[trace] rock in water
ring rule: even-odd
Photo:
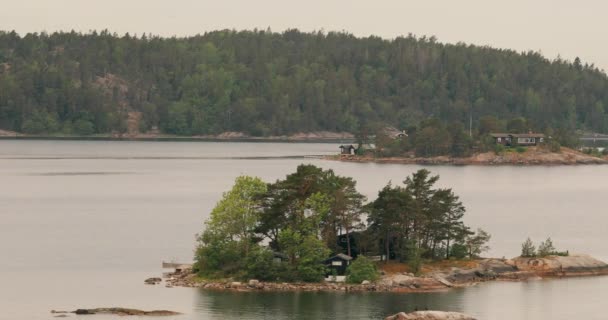
[[[417,312],[407,313],[402,312],[392,316],[385,318],[385,320],[477,320],[470,316],[460,313],[454,312],[432,311],[415,311]]]
[[[154,278],[149,278],[144,281],[146,283],[144,284],[149,284],[154,285],[159,283],[163,280],[162,279],[157,277],[152,277]]]
[[[78,315],[105,314],[109,314],[123,316],[168,316],[179,315],[180,313],[172,311],[164,310],[159,310],[147,311],[135,309],[124,308],[116,307],[106,308],[82,309],[78,309],[70,312]],[[59,313],[64,314],[68,312],[64,311],[58,311],[52,310],[51,313]]]
[[[78,315],[85,315],[90,314],[94,314],[96,313],[92,310],[88,309],[78,309],[73,312],[74,313]]]

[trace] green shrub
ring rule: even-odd
[[[24,121],[21,128],[23,132],[30,134],[34,134],[55,133],[59,128],[59,124],[56,115],[49,113],[45,111],[36,111],[29,115],[28,119]]]
[[[87,120],[81,119],[74,121],[73,128],[73,130],[76,134],[81,135],[90,135],[94,133],[95,131],[93,123]]]
[[[452,257],[458,259],[462,259],[466,258],[468,254],[468,250],[466,246],[463,244],[457,244],[459,243],[455,244],[451,247],[450,257]]]
[[[322,280],[326,273],[327,269],[323,263],[330,253],[330,251],[324,242],[320,240],[314,235],[302,235],[300,231],[295,231],[290,228],[285,228],[279,234],[279,243],[281,243],[282,252],[290,257],[290,266],[285,276],[289,278],[306,282],[317,282]]]
[[[374,262],[364,256],[360,256],[355,260],[351,264],[347,269],[347,276],[346,281],[349,283],[360,283],[366,280],[370,281],[374,281],[378,279],[379,275]]]
[[[305,259],[301,259],[297,267],[297,272],[300,279],[305,282],[319,282],[323,280],[326,272],[326,267],[318,261],[316,261]]]
[[[505,148],[504,146],[500,144],[496,144],[494,148],[494,151],[496,155],[500,155],[505,152]]]
[[[44,123],[40,122],[41,121],[36,121],[32,119],[28,119],[23,122],[22,127],[22,131],[29,134],[39,134],[43,133],[47,131]]]
[[[225,242],[212,240],[200,245],[197,249],[195,255],[195,264],[194,268],[198,270],[198,275],[207,278],[222,278],[226,276],[231,276],[242,270],[241,265],[241,254],[236,241]]]
[[[270,250],[263,248],[258,247],[254,247],[255,249],[247,256],[246,261],[246,278],[251,279],[256,279],[264,281],[268,281],[277,280],[278,269],[282,263],[275,263],[273,254]]]
[[[410,241],[407,245],[407,263],[411,270],[411,272],[417,275],[420,273],[422,265],[422,249],[420,249],[414,241]]]
[[[287,282],[295,282],[300,280],[298,272],[295,266],[292,265],[286,262],[282,262],[276,265],[276,270],[277,280]]]
[[[547,144],[549,151],[556,153],[561,151],[561,146],[559,142],[555,140],[550,140]]]
[[[526,148],[521,146],[516,147],[516,152],[520,153],[524,153],[526,150]]]

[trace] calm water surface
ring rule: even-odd
[[[372,198],[388,181],[399,182],[421,166],[341,163],[315,159],[310,156],[336,153],[336,144],[169,142],[0,141],[0,319],[52,319],[51,309],[74,309],[78,307],[122,306],[143,309],[168,309],[184,312],[177,319],[379,319],[391,313],[422,308],[461,311],[486,319],[606,319],[603,315],[608,277],[512,283],[490,283],[466,289],[433,294],[249,293],[211,292],[193,289],[143,285],[143,279],[161,274],[161,260],[190,261],[196,233],[201,231],[203,221],[222,193],[231,186],[235,177],[242,174],[255,175],[269,181],[282,178],[301,163],[311,163],[356,178],[360,191]],[[440,185],[453,188],[467,207],[466,223],[474,227],[482,227],[493,235],[490,255],[511,257],[518,254],[521,243],[528,235],[538,242],[550,235],[558,248],[587,253],[608,261],[606,201],[608,186],[608,166],[546,167],[462,167],[437,166],[428,168],[441,176]]]

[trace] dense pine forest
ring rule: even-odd
[[[278,135],[324,130],[356,133],[369,124],[390,125],[401,129],[417,125],[431,118],[468,129],[470,119],[474,131],[481,131],[484,123],[494,123],[494,127],[506,127],[509,121],[523,118],[528,129],[545,132],[551,130],[608,132],[608,77],[595,66],[558,59],[552,62],[536,52],[521,53],[463,44],[442,44],[431,38],[410,36],[387,40],[377,37],[358,38],[347,33],[323,32],[305,33],[295,30],[278,33],[267,31],[227,31],[212,32],[186,38],[164,38],[148,35],[117,35],[109,32],[34,34],[20,35],[14,32],[0,32],[0,129],[37,134],[85,134],[126,132],[130,114],[137,114],[139,130],[143,132],[155,128],[165,133],[181,135],[217,134],[228,131],[237,131],[256,136]]]

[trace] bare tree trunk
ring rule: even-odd
[[[385,242],[386,258],[385,263],[388,263],[389,258],[390,258],[389,241],[389,234],[387,231]]]
[[[345,228],[346,232],[347,246],[347,254],[352,257],[351,252],[350,234],[350,230],[347,228]]]

